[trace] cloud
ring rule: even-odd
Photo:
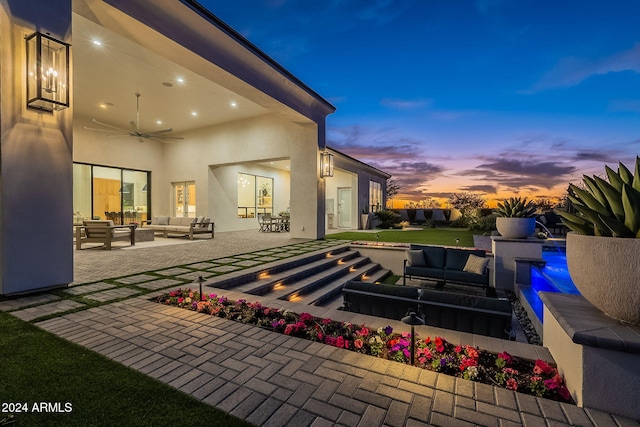
[[[412,110],[430,106],[432,104],[432,100],[428,99],[406,100],[401,99],[383,98],[380,102],[381,106],[402,110]]]
[[[410,194],[420,198],[428,182],[442,175],[446,170],[445,166],[436,163],[426,154],[425,145],[429,145],[424,141],[411,139],[397,133],[395,129],[387,129],[365,128],[358,126],[350,126],[339,128],[329,128],[327,142],[329,146],[345,153],[392,175],[402,187],[402,195]]]
[[[461,190],[465,191],[474,192],[479,192],[487,194],[493,194],[497,193],[497,187],[493,185],[490,185],[486,184],[488,185],[472,185],[464,187],[461,187]]]
[[[604,75],[613,72],[631,71],[636,73],[640,73],[640,43],[636,43],[631,49],[617,53],[607,57],[598,59],[590,59],[574,57],[568,57],[561,59],[557,65],[542,76],[542,77],[532,88],[520,93],[534,93],[545,90],[572,87],[578,85],[588,78],[598,75]]]
[[[576,171],[576,167],[565,162],[552,161],[521,160],[513,158],[502,157],[494,158],[471,169],[460,172],[459,175],[471,177],[475,177],[476,181],[485,182],[497,188],[505,188],[514,192],[529,190],[550,189],[562,182],[566,182],[567,178]]]

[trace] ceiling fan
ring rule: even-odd
[[[174,136],[169,136],[164,134],[172,132],[172,128],[162,130],[146,132],[140,130],[140,93],[135,93],[136,99],[136,121],[130,121],[131,130],[121,128],[100,122],[94,118],[92,122],[105,127],[109,129],[98,129],[85,126],[85,129],[109,134],[108,137],[125,136],[130,136],[138,139],[139,142],[144,142],[145,139],[158,140],[166,143],[170,143],[174,140],[180,140],[185,138]]]

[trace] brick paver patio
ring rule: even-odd
[[[356,426],[510,426],[514,425],[541,426],[579,425],[584,426],[638,426],[637,422],[602,412],[534,397],[324,345],[215,317],[152,302],[148,299],[162,291],[142,295],[132,295],[122,300],[37,322],[40,327],[166,383],[203,401],[261,426],[314,426],[333,425]],[[249,252],[270,257],[304,250],[280,247],[295,243],[287,234],[248,232],[217,233],[215,240],[180,245],[128,250],[75,252],[76,284],[107,280],[116,276],[134,275],[116,280],[123,285],[157,290],[174,284],[154,271],[182,265],[214,271],[212,260],[217,264],[236,263],[242,259],[261,259],[233,256]],[[449,332],[448,341],[468,339],[488,350],[493,346],[532,357],[545,357],[544,348]],[[53,313],[62,306],[76,301],[55,301],[50,297],[44,297],[42,306],[28,308],[36,299],[25,302],[4,301],[0,307],[25,320],[42,315],[42,310]],[[332,310],[328,313],[335,318],[376,327],[380,321],[401,329],[402,323]],[[84,295],[95,298],[139,292],[128,288],[107,289],[92,283]],[[232,299],[245,295],[223,290],[216,290]],[[327,246],[311,241],[301,245],[319,249]],[[314,315],[328,309],[304,307]],[[283,305],[296,308],[294,303],[279,301]],[[425,328],[422,336],[434,332]],[[256,296],[244,296],[252,302]]]

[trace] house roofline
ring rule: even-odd
[[[392,177],[392,175],[366,163],[353,157],[346,154],[345,153],[331,147],[327,146],[326,145],[326,149],[327,149],[354,162],[355,162],[375,171],[379,174],[385,176],[387,180],[388,179]]]
[[[294,75],[250,41],[219,18],[210,11],[195,0],[179,0],[184,4],[193,9],[193,10],[243,46],[299,87],[322,103],[331,110],[335,111],[336,107],[329,102]]]

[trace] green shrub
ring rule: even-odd
[[[482,216],[478,219],[476,223],[469,226],[470,230],[477,231],[492,231],[496,229],[496,220],[497,214],[489,214],[491,215]]]
[[[379,228],[386,229],[391,228],[395,225],[401,223],[401,216],[398,214],[390,210],[385,210],[375,213],[375,218],[381,222]]]

